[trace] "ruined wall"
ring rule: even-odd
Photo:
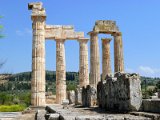
[[[97,104],[97,92],[96,88],[92,87],[89,85],[87,85],[86,89],[84,86],[82,89],[82,105],[85,107],[90,107],[98,105]]]
[[[142,102],[142,111],[147,112],[149,112],[160,113],[160,99],[144,99]]]
[[[75,91],[73,90],[69,90],[71,91],[67,91],[67,99],[69,100],[69,104],[75,104]]]
[[[82,88],[81,88],[78,86],[75,91],[75,105],[82,105]]]
[[[140,108],[142,101],[141,87],[141,83],[139,75],[135,74],[117,73],[116,73],[114,78],[112,77],[106,78],[108,79],[103,82],[99,82],[97,88],[97,98],[99,107],[104,108],[107,110],[111,110],[126,111],[138,111]]]

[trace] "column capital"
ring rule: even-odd
[[[116,36],[122,36],[122,32],[115,32],[111,34],[111,35],[115,37]]]
[[[42,2],[33,2],[28,4],[28,9],[31,10],[32,10],[32,12],[31,17],[33,21],[37,19],[39,20],[39,18],[43,18],[46,19],[46,13],[44,7],[43,9],[43,5]]]
[[[96,35],[100,32],[95,31],[91,31],[86,34],[90,35]]]
[[[101,38],[102,42],[107,43],[111,43],[109,42],[113,39],[111,38]]]
[[[46,16],[31,16],[32,21],[45,21],[46,20]]]
[[[56,42],[63,42],[63,43],[67,40],[63,39],[55,39]]]
[[[77,41],[81,43],[84,43],[82,42],[87,43],[89,39],[90,38],[79,38]]]

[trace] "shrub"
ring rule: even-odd
[[[0,112],[15,112],[22,111],[27,107],[24,105],[0,105]]]

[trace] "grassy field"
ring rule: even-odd
[[[15,112],[22,111],[27,107],[24,105],[0,105],[0,112]]]

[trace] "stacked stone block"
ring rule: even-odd
[[[75,91],[73,90],[71,90],[67,92],[69,103],[70,104],[74,104],[75,102]]]
[[[29,9],[32,10],[31,18],[33,22],[32,25],[33,33],[32,56],[32,72],[31,89],[31,104],[34,106],[44,106],[45,104],[45,24],[46,16],[45,11],[42,7],[42,3],[38,2],[39,3],[30,3],[28,6]]]
[[[99,106],[106,109],[106,110],[110,110],[127,111],[138,111],[140,108],[142,101],[141,87],[141,83],[139,75],[135,74],[117,73],[116,73],[114,78],[110,77],[106,79],[106,83],[100,82],[99,82],[97,90],[98,102]]]
[[[77,87],[75,91],[75,105],[82,105],[82,89],[83,88]]]
[[[86,87],[83,87],[82,92],[82,105],[85,107],[92,107],[97,105],[97,92],[96,88],[93,87],[89,85],[85,88]]]

